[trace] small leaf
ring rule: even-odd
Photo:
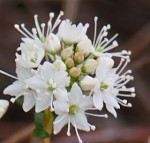
[[[33,132],[33,136],[36,137],[41,138],[45,138],[49,137],[49,135],[47,131],[45,130],[44,119],[44,113],[42,112],[38,113],[36,113],[34,117],[36,127]]]
[[[23,97],[22,96],[20,97],[16,100],[16,103],[20,105],[21,107],[23,103]]]

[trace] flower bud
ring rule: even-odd
[[[96,79],[95,79],[90,76],[86,75],[80,82],[80,87],[81,85],[82,90],[87,91],[91,90],[95,87],[96,81]]]
[[[53,64],[56,68],[58,71],[65,71],[66,70],[66,66],[63,61],[62,61],[58,59],[56,60],[55,61]]]
[[[75,62],[79,64],[84,61],[84,56],[82,52],[77,52],[76,54],[75,52],[74,58]]]
[[[71,77],[78,77],[80,75],[81,71],[81,69],[77,67],[74,67],[70,69],[69,74]]]
[[[81,40],[77,45],[76,51],[78,52],[82,52],[84,55],[84,57],[87,57],[90,53],[92,48],[92,44],[91,40],[87,39],[83,39],[85,40]]]
[[[74,60],[72,58],[68,58],[65,63],[66,63],[67,68],[72,68],[74,65]]]
[[[93,59],[88,59],[85,63],[82,68],[83,71],[89,74],[93,74],[95,72],[97,65],[97,61]]]
[[[63,51],[62,49],[61,56],[64,61],[65,60],[73,55],[73,51],[72,47],[69,47],[65,48]]]
[[[47,51],[52,54],[54,54],[58,53],[61,47],[60,42],[56,35],[55,35],[52,33],[50,33],[46,39],[45,46],[46,51]]]

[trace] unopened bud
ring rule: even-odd
[[[45,46],[46,51],[47,51],[52,54],[54,54],[58,53],[61,47],[60,42],[56,35],[55,35],[52,33],[50,33],[46,39]]]
[[[62,49],[61,56],[64,61],[65,60],[73,55],[73,51],[72,47],[69,47],[65,48],[63,51]]]
[[[92,48],[92,44],[91,40],[87,39],[83,39],[85,40],[81,40],[77,45],[76,51],[78,52],[82,52],[84,55],[84,57],[87,57],[90,53]]]
[[[75,52],[74,58],[75,62],[79,64],[84,61],[84,56],[82,52],[77,52],[76,54]]]
[[[70,68],[74,67],[74,60],[72,58],[68,58],[65,63],[66,63],[67,68]]]
[[[65,71],[66,70],[66,66],[62,60],[57,59],[53,64],[56,68],[58,71]]]
[[[81,71],[81,69],[77,67],[74,67],[70,69],[69,74],[71,77],[78,77],[80,75]]]
[[[82,90],[87,91],[91,90],[95,87],[96,81],[96,79],[95,79],[90,76],[86,75],[80,82],[80,87],[81,85]]]
[[[83,71],[89,74],[93,74],[95,72],[97,65],[97,61],[93,59],[88,59],[85,63],[82,68]]]

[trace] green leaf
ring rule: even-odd
[[[20,105],[21,107],[23,103],[23,97],[22,96],[20,97],[16,100],[16,103]]]
[[[49,137],[49,133],[45,130],[44,117],[44,113],[42,112],[38,113],[35,113],[34,119],[36,127],[33,132],[33,136],[36,137],[41,138],[45,138]]]

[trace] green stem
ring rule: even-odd
[[[48,133],[49,134],[49,138],[45,138],[43,139],[43,143],[51,143],[51,139],[53,128],[53,123],[54,117],[53,112],[50,111],[50,108],[49,108],[45,110],[44,113],[44,117],[45,129]]]

